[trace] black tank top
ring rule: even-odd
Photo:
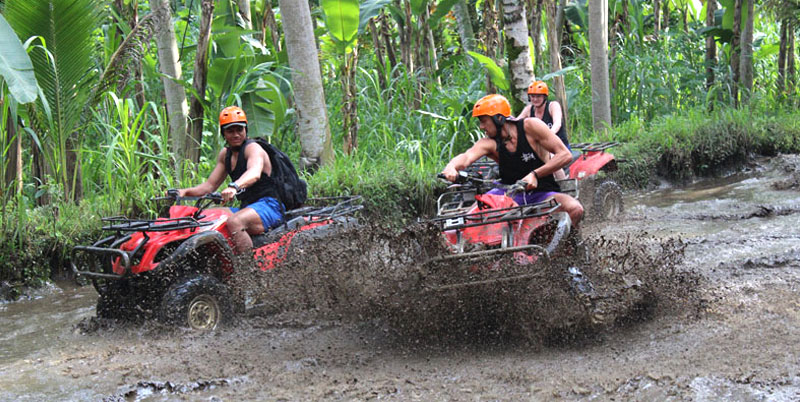
[[[240,200],[242,208],[257,201],[262,198],[267,197],[272,197],[279,200],[276,187],[272,179],[267,174],[262,171],[261,176],[256,183],[246,189],[236,197]],[[225,164],[226,170],[233,181],[238,180],[244,173],[247,169],[247,161],[244,155],[245,147],[253,141],[247,138],[240,147],[239,156],[235,167],[231,169],[232,152],[231,147],[227,147],[225,159]]]
[[[496,136],[497,151],[499,155],[499,166],[501,183],[508,185],[513,184],[526,176],[532,171],[544,165],[532,148],[527,139],[524,128],[524,119],[516,120],[517,138],[517,147],[516,152],[512,153],[504,146],[500,140],[500,135]],[[538,178],[538,184],[535,191],[551,191],[560,192],[560,187],[554,178],[552,174]]]
[[[549,107],[551,103],[548,99],[545,104],[542,120],[551,129],[553,124],[553,119],[549,111]],[[557,133],[557,135],[562,141],[567,148],[570,149],[564,122],[562,118],[562,123]],[[533,114],[533,106],[531,110]],[[532,118],[535,114],[531,116]]]

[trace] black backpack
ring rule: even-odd
[[[283,203],[287,210],[295,209],[301,207],[307,198],[307,183],[300,178],[296,170],[288,156],[270,143],[265,138],[255,137],[250,139],[262,147],[268,153],[272,167],[272,173],[271,178],[276,185],[281,202]]]

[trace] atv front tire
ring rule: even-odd
[[[164,323],[186,327],[196,330],[214,330],[221,324],[229,323],[234,317],[233,299],[230,290],[216,278],[208,275],[195,274],[178,280],[172,285],[163,296],[160,308],[160,318]]]
[[[596,184],[594,195],[592,209],[592,215],[595,221],[605,221],[617,218],[623,212],[623,201],[621,188],[617,183],[611,180],[606,180]]]

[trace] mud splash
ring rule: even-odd
[[[679,240],[655,240],[640,234],[617,239],[591,236],[568,247],[561,257],[526,265],[513,255],[480,259],[430,262],[449,254],[437,227],[420,223],[398,232],[376,225],[361,226],[321,239],[308,238],[295,243],[285,265],[267,272],[248,272],[235,282],[246,285],[242,292],[256,298],[259,313],[309,312],[316,316],[362,322],[375,319],[389,326],[398,337],[422,342],[473,339],[520,339],[536,343],[553,339],[571,339],[645,318],[656,309],[678,311],[695,305],[696,300],[690,297],[699,280],[696,275],[676,270],[686,246]],[[593,288],[589,291],[576,289],[574,276],[568,273],[572,266],[586,277]]]

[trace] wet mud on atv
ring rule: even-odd
[[[89,246],[76,246],[72,252],[72,269],[78,275],[91,281],[98,293],[97,317],[136,320],[155,318],[167,323],[202,330],[210,330],[230,321],[245,309],[244,296],[234,284],[237,271],[273,269],[286,259],[290,247],[312,238],[320,238],[357,224],[354,213],[362,208],[360,197],[340,197],[308,200],[308,206],[286,212],[284,223],[253,239],[253,257],[238,257],[234,255],[227,220],[232,213],[226,208],[210,208],[222,201],[218,192],[201,197],[162,197],[174,204],[169,209],[168,217],[149,220],[120,217],[102,218],[106,225],[101,229],[110,234]],[[195,200],[194,206],[178,204]]]
[[[508,187],[495,183],[496,164],[483,160],[468,171],[460,172],[456,183],[440,196],[437,205],[437,216],[432,222],[439,226],[450,253],[429,259],[425,264],[425,291],[430,294],[448,294],[460,302],[477,299],[479,304],[493,303],[505,310],[516,329],[529,338],[547,332],[606,326],[625,314],[645,297],[640,281],[631,276],[625,285],[607,272],[602,273],[603,286],[596,287],[594,277],[598,270],[593,264],[591,249],[573,229],[568,214],[556,211],[561,207],[554,199],[535,204],[517,205],[510,196],[524,188],[523,182]],[[564,192],[579,198],[579,185],[575,178],[560,182]],[[486,194],[491,188],[504,188],[506,195]],[[616,298],[614,307],[607,302],[609,298]],[[606,286],[615,281],[613,291]],[[627,301],[620,303],[622,292]]]

